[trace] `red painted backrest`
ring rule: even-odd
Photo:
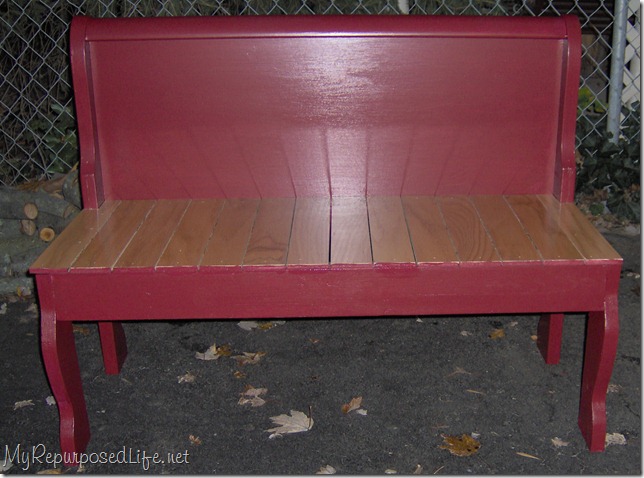
[[[98,20],[80,17],[73,20],[71,42],[72,62],[81,148],[81,169],[85,207],[95,207],[105,199],[234,197],[490,194],[554,194],[564,201],[572,200],[574,185],[574,138],[580,56],[580,33],[577,18],[505,18],[406,16],[296,16],[288,17],[219,17]]]

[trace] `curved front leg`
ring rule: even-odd
[[[60,419],[60,443],[65,465],[74,466],[78,464],[78,453],[85,451],[90,437],[90,430],[74,339],[71,322],[62,322],[57,320],[50,276],[37,276],[37,284],[41,315],[41,346],[44,364],[49,382],[58,407]]]
[[[603,311],[590,312],[588,316],[581,393],[580,407],[578,424],[591,452],[603,451],[605,447],[606,425],[606,394],[613,368],[617,347],[619,326],[618,309],[618,300],[616,294],[606,298]]]

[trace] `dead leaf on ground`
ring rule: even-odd
[[[615,445],[626,445],[627,443],[626,439],[624,435],[619,433],[607,433],[606,435],[605,442],[606,446]]]
[[[244,330],[249,331],[256,329],[266,331],[280,325],[283,325],[287,322],[283,321],[263,321],[246,320],[240,321],[237,325]]]
[[[533,455],[522,452],[516,452],[517,455],[528,458],[536,460],[541,460],[540,458]]]
[[[237,364],[241,366],[244,365],[250,365],[257,364],[266,353],[261,351],[259,352],[242,352],[244,354],[230,357],[237,360]]]
[[[244,391],[245,392],[240,393],[241,396],[238,402],[238,405],[244,405],[249,404],[253,407],[257,407],[262,406],[267,402],[259,396],[264,395],[268,392],[266,388],[256,388],[252,386],[248,385]]]
[[[538,340],[538,336],[534,334],[530,336],[531,340],[536,342]]]
[[[454,375],[463,374],[471,375],[471,373],[462,368],[457,366],[452,373],[451,373],[446,377],[450,377]]]
[[[240,371],[235,371],[233,374],[233,376],[237,379],[241,379],[246,377],[246,374]]]
[[[214,342],[213,345],[207,349],[204,353],[196,352],[195,354],[195,358],[206,361],[217,360],[221,357],[226,356],[230,356],[232,353],[231,345],[225,344],[219,347]]]
[[[178,382],[179,383],[192,383],[196,380],[196,376],[190,372],[187,372],[183,375],[177,376]]]
[[[417,475],[422,474],[423,470],[423,469],[422,465],[419,464],[418,463],[412,473],[413,475]]]
[[[270,417],[274,424],[279,426],[267,430],[265,431],[271,433],[270,438],[280,437],[285,434],[299,433],[309,431],[313,426],[314,422],[311,416],[307,415],[301,411],[291,410],[289,415],[283,414],[278,416]]]
[[[552,444],[556,447],[561,447],[568,446],[570,442],[566,442],[561,439],[557,437],[551,439]]]
[[[387,469],[383,472],[386,474],[396,474],[398,473],[397,470],[393,469]]]
[[[56,405],[56,401],[54,397],[52,396],[47,396],[45,399],[46,404],[49,406],[51,406]]]
[[[499,339],[505,337],[505,332],[503,328],[495,328],[488,336],[489,338],[495,340],[495,339]]]
[[[52,469],[47,469],[36,472],[36,474],[40,475],[59,474],[63,474],[66,472],[59,468],[54,468]]]
[[[466,389],[465,391],[469,393],[483,395],[485,395],[485,392],[480,391],[471,389]]]
[[[345,415],[346,414],[361,407],[362,400],[362,396],[357,396],[359,397],[354,397],[350,402],[342,405],[342,411]]]
[[[336,469],[330,465],[326,465],[322,467],[315,473],[319,475],[332,474],[336,474]]]
[[[5,315],[7,311],[7,303],[2,303],[0,306],[0,315]]]
[[[34,404],[32,399],[28,399],[30,400],[26,400],[18,401],[14,403],[14,407],[13,409],[14,411],[18,409],[30,406],[34,406],[36,404]]]
[[[444,444],[440,446],[441,449],[445,449],[454,455],[463,457],[466,456],[470,456],[478,452],[481,445],[479,441],[475,440],[472,436],[465,434],[459,436],[453,435],[446,435],[442,434]]]
[[[624,388],[620,385],[611,383],[611,384],[608,385],[607,392],[610,393],[617,393],[621,392],[622,388]]]
[[[464,330],[460,332],[460,335],[465,336],[471,336],[473,335],[472,332],[471,332]]]
[[[192,444],[198,446],[202,444],[202,440],[198,437],[194,435],[190,434],[188,438]]]
[[[73,332],[76,333],[86,336],[90,335],[90,331],[89,327],[82,325],[78,325],[74,324],[72,328]]]

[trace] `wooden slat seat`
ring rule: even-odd
[[[159,269],[174,267],[272,266],[276,267],[393,264],[472,263],[616,260],[617,254],[573,204],[560,204],[550,196],[452,196],[448,197],[396,196],[330,198],[303,198],[125,201],[105,203],[99,210],[85,210],[34,265],[33,270],[41,269],[80,272],[121,269]],[[94,227],[80,227],[92,223]]]

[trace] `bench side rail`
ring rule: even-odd
[[[179,198],[487,194],[553,194],[563,201],[571,201],[574,190],[574,141],[580,57],[579,23],[573,18],[392,17],[317,17],[174,18],[156,19],[73,19],[71,38],[72,65],[81,150],[81,172],[85,207],[96,207],[106,199],[170,199]]]

